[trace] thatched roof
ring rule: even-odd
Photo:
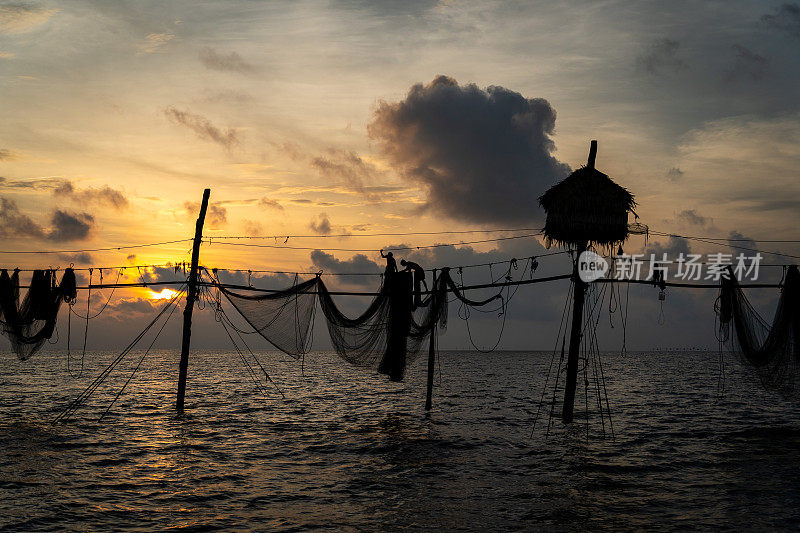
[[[631,193],[615,183],[605,174],[595,169],[596,141],[592,141],[588,165],[578,169],[562,181],[549,189],[540,197],[539,202],[547,214],[544,234],[548,247],[551,243],[576,245],[586,243],[603,246],[608,246],[624,241],[628,235],[627,213],[632,211],[636,204]]]

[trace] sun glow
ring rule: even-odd
[[[173,297],[176,293],[176,291],[167,288],[163,288],[160,292],[151,292],[149,297],[154,300],[169,299]]]

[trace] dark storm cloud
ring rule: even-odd
[[[87,239],[94,224],[94,217],[87,213],[72,213],[60,210],[56,210],[53,214],[51,220],[51,228],[47,235],[47,239],[55,241],[74,241]]]
[[[645,72],[651,74],[656,74],[666,70],[675,72],[685,68],[686,64],[680,58],[678,54],[680,43],[675,40],[667,38],[661,38],[651,43],[648,47],[646,52],[636,58],[636,66],[639,71]]]
[[[253,66],[248,63],[236,52],[232,52],[229,54],[220,54],[214,49],[210,47],[204,47],[199,52],[198,56],[201,63],[208,69],[220,71],[230,71],[244,73],[249,72],[253,70]]]
[[[0,198],[0,236],[7,237],[30,237],[39,238],[43,237],[45,233],[41,226],[25,214],[21,213],[17,205],[13,200],[5,198]]]
[[[218,227],[227,224],[227,209],[219,202],[213,202],[208,205],[205,222],[211,227]],[[191,218],[195,218],[199,213],[201,204],[198,202],[187,202],[184,203],[184,208],[186,212]]]
[[[495,85],[483,90],[472,84],[460,86],[454,79],[439,75],[429,85],[415,84],[404,100],[394,103],[380,102],[368,130],[370,137],[377,140],[383,152],[401,175],[406,179],[423,186],[427,191],[426,209],[453,219],[483,223],[504,223],[541,222],[543,217],[535,201],[549,186],[566,176],[571,169],[551,155],[555,147],[550,137],[554,129],[556,113],[545,99],[529,99],[516,92]]]
[[[325,213],[321,213],[316,219],[312,219],[309,225],[309,227],[312,231],[321,235],[326,235],[330,234],[332,229],[330,221],[328,217]]]
[[[186,127],[194,132],[199,138],[217,143],[225,148],[230,150],[241,142],[239,134],[237,130],[230,128],[223,130],[213,124],[210,120],[203,116],[189,111],[183,111],[171,106],[164,110],[164,114],[175,123]]]
[[[118,210],[124,209],[129,206],[129,202],[126,196],[120,191],[105,185],[99,188],[94,188],[76,189],[70,180],[64,180],[53,189],[54,195],[59,196],[66,197],[83,204],[96,204],[111,207]]]
[[[742,79],[748,79],[754,81],[758,81],[764,78],[768,67],[768,60],[764,57],[739,44],[734,44],[732,47],[735,56],[732,64],[725,74],[725,78],[729,81],[734,81]]]
[[[761,21],[769,28],[783,32],[794,38],[800,39],[800,6],[796,3],[784,3],[771,14],[766,14],[761,17]]]

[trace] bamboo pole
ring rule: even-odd
[[[196,230],[193,244],[191,264],[184,314],[182,345],[181,356],[179,366],[179,375],[176,404],[177,412],[183,412],[190,346],[191,326],[194,303],[197,297],[197,287],[199,252],[202,239],[202,233],[211,189],[205,189],[203,195],[200,211],[196,224]]]

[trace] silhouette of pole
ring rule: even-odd
[[[581,280],[578,274],[578,264],[580,255],[586,248],[585,243],[577,246],[575,262],[573,270],[574,296],[570,338],[566,374],[564,400],[562,414],[562,420],[566,423],[572,422],[574,417],[574,401],[576,388],[579,354],[582,332],[582,319],[585,296],[586,283]]]
[[[588,243],[580,243],[576,248],[576,255],[573,270],[574,296],[570,338],[567,365],[562,420],[566,423],[572,422],[574,418],[574,403],[576,388],[580,346],[583,326],[582,322],[586,288],[587,284],[580,279],[579,272],[580,255],[586,250]],[[597,150],[597,141],[592,139],[587,165],[589,169],[594,169]]]
[[[425,409],[427,411],[431,410],[432,406],[432,397],[434,377],[435,361],[435,352],[436,322],[431,327],[429,346],[429,353],[427,371],[427,389]],[[436,288],[436,272],[434,271],[432,288]]]
[[[205,189],[203,195],[200,211],[196,224],[196,230],[193,244],[190,273],[188,281],[188,287],[184,312],[184,318],[181,356],[179,366],[179,375],[176,405],[177,411],[182,412],[184,408],[185,391],[188,368],[188,362],[190,347],[191,327],[194,303],[197,298],[197,287],[199,252],[202,239],[202,233],[211,189]]]

